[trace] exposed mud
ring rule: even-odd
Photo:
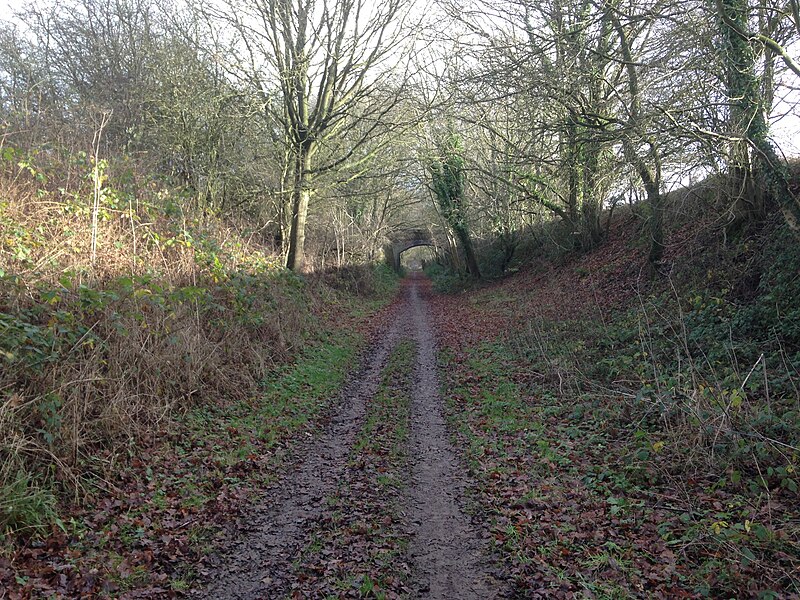
[[[410,290],[408,303],[415,324],[414,335],[418,350],[411,418],[411,439],[412,473],[408,512],[412,525],[413,534],[410,551],[415,570],[419,597],[435,600],[454,599],[467,600],[496,598],[501,596],[501,584],[490,576],[490,565],[483,551],[483,545],[469,519],[461,509],[465,484],[455,451],[449,441],[439,393],[439,381],[436,370],[436,352],[433,334],[429,324],[426,305],[419,292],[420,285],[414,285]]]
[[[376,393],[386,361],[399,336],[399,321],[395,321],[371,350],[361,371],[343,391],[341,407],[332,419],[330,427],[311,445],[298,469],[268,493],[265,501],[253,509],[246,524],[236,534],[236,538],[223,554],[211,559],[212,566],[216,563],[214,573],[208,578],[211,583],[197,596],[210,599],[268,599],[282,597],[290,587],[292,573],[291,564],[300,549],[305,528],[318,517],[322,509],[321,502],[335,487],[345,469],[348,453],[360,428],[364,416],[366,400]]]
[[[403,300],[386,332],[366,356],[364,365],[342,394],[341,405],[327,430],[310,444],[299,467],[271,490],[232,536],[228,547],[209,561],[212,566],[208,587],[196,593],[196,597],[214,599],[271,599],[299,593],[303,598],[302,583],[297,582],[297,570],[293,568],[311,531],[324,513],[324,499],[335,492],[341,479],[346,478],[348,455],[363,424],[366,404],[377,392],[389,354],[402,338],[413,338],[418,348],[413,387],[409,449],[411,471],[406,492],[405,517],[412,537],[408,557],[413,565],[412,584],[418,597],[436,599],[483,599],[499,597],[501,584],[490,576],[490,565],[479,537],[469,518],[460,508],[464,490],[463,472],[448,438],[439,395],[434,338],[429,324],[425,302],[429,281],[420,278],[406,281]]]

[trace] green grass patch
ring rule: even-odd
[[[410,378],[414,371],[414,361],[416,357],[416,347],[410,341],[402,341],[394,350],[390,356],[378,392],[369,404],[367,418],[354,446],[352,453],[355,458],[363,454],[379,454],[388,453],[389,461],[397,461],[403,458],[405,453],[404,447],[408,436],[409,426],[410,394]]]
[[[315,530],[310,534],[305,548],[294,568],[303,573],[304,593],[322,597],[337,596],[342,590],[357,589],[361,598],[395,597],[405,589],[411,575],[406,553],[408,540],[399,505],[407,469],[406,445],[408,440],[412,381],[417,348],[406,340],[398,344],[389,357],[377,393],[368,403],[365,421],[351,451],[346,476],[335,493],[325,500],[326,509]],[[334,567],[329,566],[330,559],[336,562]]]
[[[357,352],[362,340],[356,333],[335,335],[308,347],[293,364],[278,368],[262,381],[262,392],[259,398],[230,404],[199,408],[187,414],[184,420],[187,432],[177,443],[176,452],[187,460],[192,456],[202,455],[212,470],[205,472],[186,471],[178,480],[187,505],[207,500],[199,489],[211,494],[222,480],[233,488],[255,482],[265,485],[276,478],[289,455],[287,448],[305,433],[312,430],[331,408],[347,376],[357,364]]]
[[[19,467],[16,471],[3,476],[4,483],[0,488],[0,530],[5,533],[16,532],[29,534],[40,534],[45,532],[55,523],[63,526],[58,516],[57,501],[52,486],[26,472],[23,468]]]

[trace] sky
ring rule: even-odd
[[[789,93],[785,101],[776,103],[771,124],[771,136],[781,151],[788,157],[800,157],[800,105],[800,82],[795,82],[794,90]],[[31,4],[31,0],[0,0],[0,19],[5,20],[11,17],[15,12],[23,10]],[[800,42],[789,48],[789,52],[796,60],[800,61]]]
[[[797,108],[800,107],[800,92],[795,91],[790,97],[794,99],[791,106],[787,104],[778,105],[773,113],[776,114],[784,113],[779,120],[774,121],[771,125],[771,135],[783,153],[788,157],[800,157],[800,115]]]

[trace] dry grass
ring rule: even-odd
[[[91,180],[51,168],[49,172],[23,168],[5,162],[0,173],[0,361],[0,484],[6,492],[23,478],[22,489],[34,491],[46,481],[78,492],[86,468],[100,475],[110,473],[135,444],[150,440],[166,428],[175,415],[198,403],[223,402],[252,395],[269,365],[286,360],[318,323],[308,317],[325,294],[333,294],[321,280],[307,284],[277,268],[280,259],[251,232],[246,233],[218,219],[201,219],[178,208],[184,199],[156,182],[105,180],[100,213],[97,260],[91,262]],[[29,527],[16,512],[7,509],[0,517],[0,528]]]

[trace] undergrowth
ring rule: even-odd
[[[62,155],[55,151],[33,156],[5,146],[0,163],[0,503],[0,528],[4,533],[45,534],[58,519],[58,506],[91,495],[99,481],[112,480],[138,447],[153,443],[183,415],[200,407],[247,401],[257,394],[263,376],[324,336],[334,324],[333,314],[367,314],[390,294],[394,281],[386,269],[360,268],[341,274],[297,275],[280,267],[282,260],[255,231],[212,215],[188,211],[186,192],[180,187],[146,175],[126,158],[96,164],[84,155]]]
[[[99,593],[113,597],[130,590],[149,596],[164,596],[166,588],[179,592],[195,585],[204,563],[229,520],[262,495],[263,488],[285,473],[299,442],[307,438],[330,415],[343,381],[356,365],[363,336],[352,332],[327,335],[306,345],[291,364],[276,365],[266,372],[255,395],[241,400],[197,405],[171,424],[160,447],[131,447],[129,459],[120,463],[110,489],[97,489],[85,500],[86,507],[60,522],[58,534],[17,547],[14,561],[0,555],[0,585],[25,596],[93,597]],[[47,548],[47,559],[42,561],[41,548]]]
[[[779,485],[797,493],[798,481],[796,474],[800,441],[800,304],[796,301],[800,294],[800,248],[787,239],[790,234],[781,228],[762,251],[769,257],[753,297],[744,302],[729,289],[691,291],[681,294],[676,287],[655,296],[637,298],[637,306],[615,314],[606,322],[584,319],[555,321],[536,317],[511,338],[516,353],[528,359],[565,393],[613,391],[621,395],[620,409],[643,428],[668,434],[682,454],[681,462],[736,473],[763,490]]]
[[[476,281],[470,278],[466,275],[449,267],[437,262],[430,262],[424,266],[424,272],[432,281],[433,287],[437,292],[451,294],[465,291],[475,286]]]
[[[477,484],[494,542],[519,593],[584,594],[605,598],[695,595],[705,597],[777,597],[798,592],[797,567],[800,563],[795,516],[797,494],[778,479],[751,484],[740,470],[726,469],[724,456],[705,457],[719,461],[719,472],[686,468],[686,459],[693,449],[686,439],[687,431],[671,432],[649,425],[626,401],[625,395],[558,386],[558,375],[548,371],[553,362],[532,361],[510,346],[496,341],[442,356],[448,372],[448,413]]]
[[[494,538],[521,589],[587,593],[603,598],[686,594],[711,597],[782,597],[800,594],[797,514],[800,456],[800,249],[786,227],[769,222],[758,237],[730,241],[709,264],[697,259],[679,262],[685,269],[647,287],[612,311],[597,303],[559,315],[558,300],[544,295],[568,292],[587,276],[572,264],[538,275],[533,288],[523,280],[476,293],[469,301],[477,322],[505,323],[507,328],[482,335],[494,343],[465,342],[469,312],[462,309],[448,330],[456,340],[445,358],[449,378],[447,390],[452,423],[462,442],[492,524]],[[601,249],[585,262],[603,274],[605,267]],[[559,283],[546,288],[549,275]]]

